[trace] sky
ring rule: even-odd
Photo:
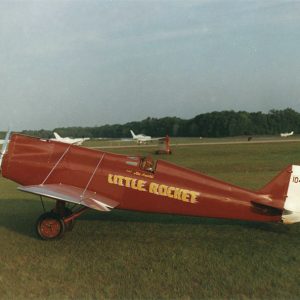
[[[36,0],[0,0],[0,130],[45,129],[74,126],[97,126],[141,120],[150,117],[176,116],[186,119],[205,112],[226,110],[267,111],[273,109],[283,109],[289,107],[300,112],[300,1],[270,0],[222,0],[156,0],[123,1],[81,0]]]

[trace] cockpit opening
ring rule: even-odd
[[[156,165],[156,160],[155,162],[151,156],[145,156],[147,157],[142,157],[140,163],[140,167],[142,170],[154,173]]]

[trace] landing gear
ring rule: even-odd
[[[75,219],[81,215],[84,211],[88,209],[87,207],[83,207],[75,212],[73,212],[70,208],[66,207],[65,202],[57,199],[55,208],[48,212],[43,213],[38,219],[36,223],[36,230],[37,234],[41,239],[46,240],[52,240],[62,238],[66,231],[70,231],[74,228]]]
[[[36,231],[39,237],[44,240],[51,240],[60,238],[64,235],[66,227],[64,222],[62,218],[56,213],[52,212],[46,212],[39,217],[36,223]]]
[[[71,219],[67,222],[65,222],[65,226],[67,231],[72,231],[73,228],[75,224],[75,218],[73,219]],[[73,213],[71,209],[67,207],[65,207],[64,210],[64,217],[67,218],[71,216],[72,216]]]

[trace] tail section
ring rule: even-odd
[[[136,138],[136,136],[132,130],[130,130],[131,134],[133,138]]]
[[[295,165],[291,165],[282,171],[269,183],[258,192],[265,196],[265,200],[253,201],[254,204],[262,205],[268,207],[276,208],[277,209],[282,210],[282,219],[283,223],[290,224],[300,222],[300,166]]]
[[[61,138],[61,137],[58,133],[54,132],[54,135],[57,140],[60,140]]]
[[[282,219],[284,223],[292,224],[290,223],[300,222],[300,166],[294,165],[292,167],[290,179],[289,184],[287,191],[287,197],[285,202],[284,207],[286,214],[283,214]]]
[[[293,166],[288,166],[288,167],[284,169],[276,176],[266,185],[259,191],[260,193],[268,195],[274,199],[284,199],[284,197],[286,197],[291,175],[292,169]]]

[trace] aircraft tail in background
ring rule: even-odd
[[[131,134],[133,138],[136,138],[136,136],[132,130],[130,130]]]
[[[59,140],[61,139],[61,136],[57,133],[55,132],[53,133],[56,139]]]

